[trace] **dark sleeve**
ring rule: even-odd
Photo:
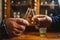
[[[5,29],[5,21],[3,20],[0,25],[0,38],[4,38],[8,37],[8,35]]]
[[[52,18],[52,21],[51,28],[56,31],[60,31],[60,15],[58,16],[54,16],[50,17]]]
[[[52,26],[55,26],[60,24],[60,15],[58,16],[54,16],[50,17],[52,18]]]

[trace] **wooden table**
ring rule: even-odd
[[[2,40],[60,40],[60,37],[57,36],[57,33],[46,33],[46,37],[40,37],[39,32],[29,32],[25,33],[17,37],[15,37],[4,39]]]

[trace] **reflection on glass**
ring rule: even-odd
[[[23,18],[29,21],[30,25],[32,25],[33,24],[32,19],[32,18],[35,14],[35,10],[30,8],[28,8],[26,12],[26,13]]]

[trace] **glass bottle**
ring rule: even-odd
[[[45,13],[45,15],[48,15],[48,10],[46,8]]]
[[[55,9],[55,2],[56,1],[52,0],[50,8],[53,9]]]
[[[51,4],[55,4],[55,2],[56,1],[52,0]]]
[[[17,16],[16,12],[13,12],[13,18],[16,18]]]
[[[20,12],[17,13],[17,18],[20,18]]]

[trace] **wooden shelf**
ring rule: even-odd
[[[59,6],[56,4],[45,4],[41,5],[40,3],[40,6]]]
[[[16,5],[12,4],[11,6],[15,6],[19,7],[24,6],[30,6],[32,4],[14,4]]]
[[[8,19],[9,18],[14,15],[13,14],[15,11],[17,14],[18,10],[21,14],[22,15],[26,12],[28,7],[33,8],[34,3],[33,5],[34,1],[34,0],[7,0],[6,5],[8,6],[5,7],[5,0],[4,2],[4,6],[3,4],[4,8],[5,8],[7,9],[4,9],[4,14],[6,14]]]

